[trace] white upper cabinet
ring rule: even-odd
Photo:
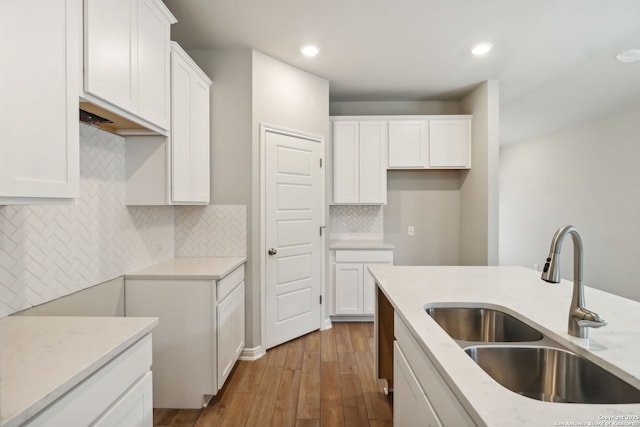
[[[170,25],[177,21],[160,0],[84,0],[84,96],[88,101],[160,133],[166,134],[170,127],[170,45]]]
[[[172,87],[172,132],[171,136],[172,156],[172,202],[177,203],[208,203],[210,199],[210,160],[209,156],[210,138],[210,86],[212,82],[180,47],[177,43],[172,42],[171,53]]]
[[[211,81],[176,42],[171,42],[171,136],[131,136],[127,138],[126,151],[126,205],[189,205],[208,204],[210,199],[210,89]]]
[[[0,124],[3,134],[0,146],[0,204],[37,203],[39,199],[69,199],[79,197],[79,150],[78,89],[80,82],[80,53],[82,10],[80,2],[71,0],[35,0],[30,2],[14,1],[3,1],[0,10],[2,21],[0,28],[3,64],[0,68]]]
[[[429,167],[434,168],[470,168],[471,164],[470,153],[471,129],[471,119],[438,119],[436,120],[429,120]]]
[[[471,167],[471,116],[425,116],[419,120],[393,120],[389,118],[389,158],[388,169],[467,169]]]
[[[386,204],[386,165],[387,125],[386,121],[367,121],[337,120],[333,122],[334,180],[334,204]]]
[[[428,124],[426,120],[391,120],[389,123],[389,136],[388,165],[389,169],[396,168],[423,168],[427,163],[428,131]]]

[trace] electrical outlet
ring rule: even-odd
[[[409,226],[408,227],[408,236],[414,236],[415,234],[415,229],[413,225]]]

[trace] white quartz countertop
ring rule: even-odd
[[[526,322],[569,349],[590,359],[636,387],[640,388],[640,303],[585,286],[586,307],[601,315],[609,324],[603,328],[590,330],[590,338],[577,338],[567,334],[567,322],[573,282],[564,280],[559,284],[552,284],[541,281],[539,272],[521,267],[465,267],[371,266],[370,269],[380,288],[460,401],[479,425],[499,426],[620,425],[640,426],[640,404],[606,405],[575,404],[542,402],[515,394],[497,383],[468,357],[455,341],[424,311],[424,305],[484,306],[498,308]]]
[[[247,258],[241,257],[213,257],[209,258],[175,258],[131,272],[125,275],[126,278],[137,279],[183,279],[181,278],[208,280],[218,280],[223,278],[245,262]]]
[[[382,249],[394,249],[395,245],[392,244],[383,240],[331,240],[329,243],[330,250],[334,250],[365,249],[377,250]]]
[[[0,426],[5,427],[20,426],[43,409],[148,333],[158,324],[157,318],[93,317],[77,317],[9,316],[0,320]]]

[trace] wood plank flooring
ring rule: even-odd
[[[333,323],[332,329],[314,332],[269,350],[265,356],[255,361],[239,361],[230,376],[224,388],[207,407],[201,410],[179,409],[154,409],[154,427],[264,426],[287,427],[392,426],[392,398],[384,394],[381,386],[373,378],[373,323]]]

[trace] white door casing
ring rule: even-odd
[[[265,349],[272,347],[320,328],[322,313],[320,299],[322,291],[322,266],[323,252],[320,228],[323,223],[324,187],[324,176],[320,161],[323,156],[324,142],[322,138],[270,126],[261,125],[261,144],[263,155],[263,229],[262,254],[264,278],[262,290],[263,312],[263,341]]]

